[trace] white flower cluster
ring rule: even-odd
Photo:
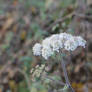
[[[41,51],[42,45],[38,43],[36,43],[33,48],[33,54],[37,56],[40,56],[41,55]]]
[[[42,41],[42,44],[36,43],[33,48],[33,51],[34,55],[38,56],[42,55],[45,59],[47,59],[52,55],[53,55],[55,51],[58,52],[61,50],[59,49],[64,49],[68,51],[73,51],[79,46],[81,46],[85,48],[86,42],[81,36],[72,36],[71,34],[65,33],[61,33],[59,34],[55,34],[47,38]]]

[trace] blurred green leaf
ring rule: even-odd
[[[5,49],[9,48],[9,44],[4,44],[0,47],[5,50]]]
[[[0,10],[0,14],[3,14],[5,12],[2,10]]]
[[[45,86],[40,83],[42,82],[35,82],[37,83],[33,83],[32,86],[32,92],[47,92],[47,89],[44,87]]]
[[[52,79],[57,80],[61,80],[61,77],[57,75],[53,76],[52,75]]]
[[[26,61],[24,62],[32,61],[32,58],[27,56],[24,56],[20,58],[20,61]]]
[[[68,5],[74,4],[76,0],[62,0],[61,2],[61,6],[64,8],[70,6]]]

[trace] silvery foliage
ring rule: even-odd
[[[61,33],[59,34],[55,34],[49,37],[48,37],[42,41],[42,44],[36,43],[33,48],[33,54],[37,56],[43,55],[41,56],[44,57],[46,59],[47,59],[55,53],[53,52],[58,52],[63,49],[67,50],[68,51],[72,51],[77,50],[75,49],[79,46],[81,46],[85,48],[86,42],[81,36],[72,36],[71,34],[65,33]]]

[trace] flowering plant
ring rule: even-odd
[[[38,56],[42,55],[44,59],[45,57],[46,60],[56,52],[60,52],[60,50],[64,50],[63,49],[68,51],[72,51],[77,50],[75,49],[79,46],[81,46],[85,48],[86,42],[81,36],[73,36],[70,34],[65,33],[61,33],[59,34],[55,34],[47,38],[42,41],[42,44],[38,43],[35,44],[33,48],[33,54],[37,56]]]
[[[51,36],[46,38],[46,39],[43,40],[41,44],[40,43],[36,43],[33,48],[33,54],[37,56],[41,56],[46,60],[48,60],[50,56],[51,56],[56,52],[61,53],[61,50],[63,54],[63,50],[70,51],[68,52],[76,50],[79,46],[83,47],[84,49],[86,44],[86,40],[85,40],[80,36],[72,36],[71,34],[65,33],[61,33],[59,34],[55,34]],[[67,87],[71,88],[72,92],[74,92],[73,88],[72,88],[68,78],[68,76],[65,65],[63,57],[62,58],[62,62],[61,63],[64,74],[65,80],[66,81],[65,86],[67,85]]]

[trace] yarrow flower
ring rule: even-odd
[[[55,53],[53,52],[58,52],[62,49],[64,49],[68,51],[72,51],[77,50],[75,49],[79,46],[81,46],[85,48],[86,42],[81,36],[72,36],[71,34],[65,33],[61,33],[59,34],[55,34],[49,37],[48,37],[42,41],[42,44],[40,44],[38,43],[34,45],[33,50],[34,55],[39,55],[37,56],[41,55],[46,59],[47,59]]]
[[[59,49],[63,47],[62,42],[61,44],[60,40],[54,40],[56,41],[51,41],[51,45],[53,49],[53,51],[59,52]]]
[[[41,54],[42,45],[38,43],[36,43],[33,48],[33,54],[37,56],[40,56]]]
[[[59,52],[59,49],[62,48],[63,48],[63,44],[62,43],[59,39],[59,34],[55,34],[57,35],[52,35],[49,40],[50,40],[50,45],[53,49],[53,51]]]
[[[77,36],[76,39],[78,43],[78,45],[84,47],[85,48],[86,41],[80,36]]]
[[[66,50],[70,51],[68,50],[73,51],[77,48],[78,45],[77,42],[73,39],[69,40],[67,40],[64,45],[65,50]]]
[[[43,47],[47,47],[48,46],[49,48],[50,44],[50,40],[49,37],[47,38],[42,41],[42,45]]]
[[[50,47],[43,47],[42,50],[42,56],[46,59],[47,59],[52,55],[53,55],[54,52],[53,51]]]
[[[73,38],[74,37],[70,34],[64,33],[60,33],[59,37],[60,41],[64,44],[65,42],[66,41]]]

